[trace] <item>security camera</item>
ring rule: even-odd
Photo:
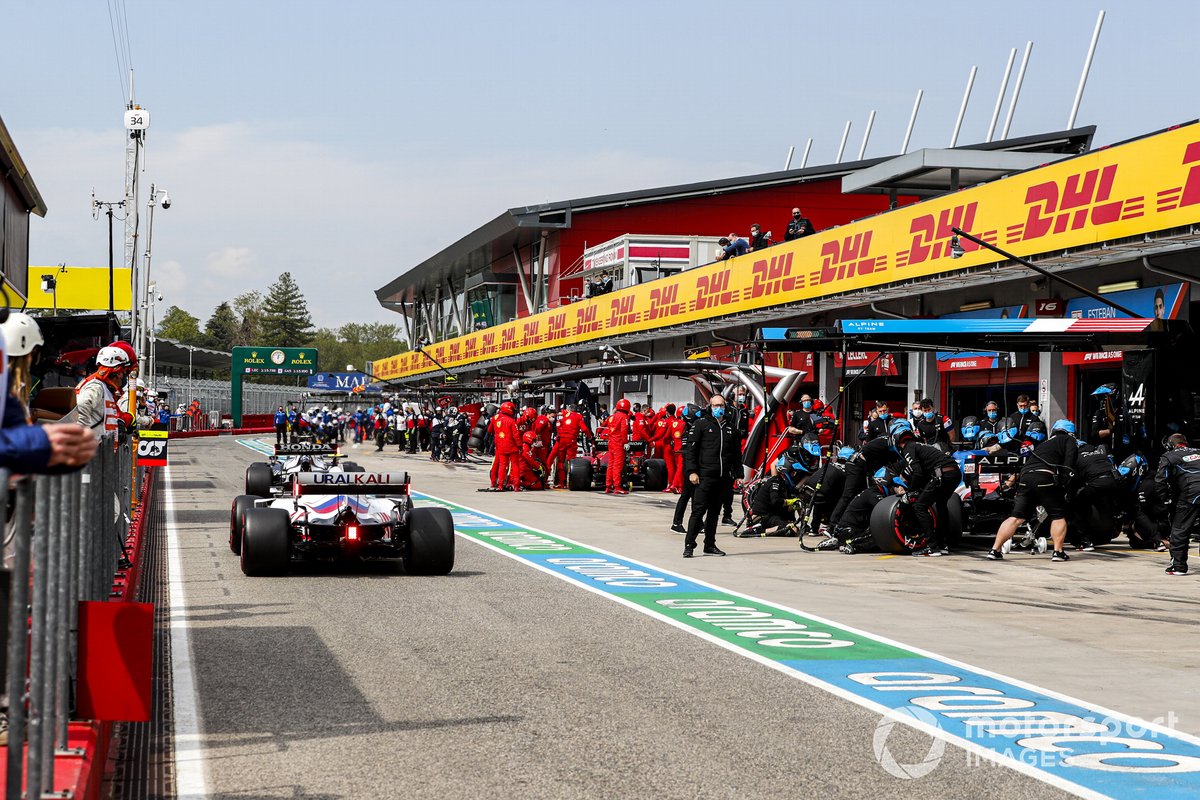
[[[164,193],[161,201],[161,205],[163,209],[168,209],[171,205],[172,202],[169,194]]]
[[[155,298],[155,302],[159,302],[163,301],[163,295],[160,293],[158,293]]]
[[[966,253],[960,242],[959,237],[956,235],[950,239],[950,254],[952,259],[957,259],[962,257]]]

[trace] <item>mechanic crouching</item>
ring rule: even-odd
[[[749,523],[740,536],[746,537],[783,536],[798,536],[796,511],[801,502],[797,485],[809,472],[807,453],[800,449],[794,448],[779,457],[778,461],[772,466],[771,473],[754,491],[749,501]]]
[[[696,422],[684,452],[684,467],[689,481],[696,487],[684,545],[683,558],[692,558],[701,526],[704,530],[703,552],[708,555],[722,556],[726,554],[716,546],[715,535],[725,495],[731,493],[734,480],[742,470],[739,432],[726,416],[725,400],[721,395],[713,393],[708,411]]]
[[[548,471],[543,444],[535,431],[530,430],[522,433],[521,468],[521,486],[523,490],[545,490]]]
[[[1035,515],[1038,505],[1042,506],[1050,522],[1054,551],[1051,559],[1057,562],[1068,561],[1069,557],[1064,550],[1068,527],[1063,486],[1076,469],[1078,457],[1078,443],[1075,437],[1075,425],[1068,420],[1060,419],[1052,425],[1051,435],[1047,440],[1036,445],[1017,477],[1016,494],[1012,515],[1001,524],[992,549],[986,557],[991,560],[1001,560],[1005,549],[1021,524]]]
[[[962,473],[954,457],[936,446],[920,443],[907,422],[897,421],[891,425],[890,433],[893,447],[901,456],[904,462],[900,477],[905,488],[903,501],[909,504],[926,542],[925,546],[913,551],[912,556],[935,557],[949,555],[949,550],[936,523],[936,514],[946,515],[946,502],[955,491],[962,480]]]
[[[1171,562],[1165,573],[1174,576],[1188,575],[1188,548],[1192,532],[1200,518],[1200,449],[1189,446],[1183,433],[1173,433],[1164,441],[1168,449],[1160,459],[1155,481],[1166,489],[1173,501],[1173,511],[1170,534]]]

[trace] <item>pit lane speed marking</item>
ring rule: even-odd
[[[458,533],[464,538],[667,623],[828,692],[965,749],[973,755],[1013,769],[1083,798],[1200,798],[1200,738],[1060,694],[809,614],[681,575],[426,494],[414,493],[414,500],[450,509]]]

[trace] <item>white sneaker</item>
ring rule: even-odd
[[[1002,544],[1000,548],[1000,552],[1004,555],[1008,555],[1011,551],[1013,544],[1012,539],[1008,539]]]

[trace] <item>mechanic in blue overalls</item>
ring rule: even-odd
[[[287,424],[288,418],[283,406],[279,406],[274,415],[274,426],[276,434],[276,445],[280,445],[286,440],[287,434]]]
[[[287,435],[284,440],[289,443],[295,441],[298,422],[298,413],[294,407],[289,407],[286,412],[287,428]]]

